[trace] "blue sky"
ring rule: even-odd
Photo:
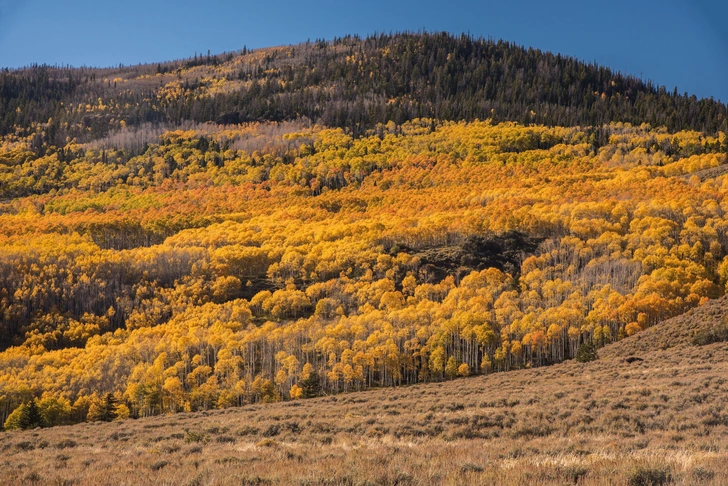
[[[350,2],[323,1],[293,2],[286,0],[262,2],[211,0],[200,2],[181,0],[175,2],[100,0],[0,0],[0,67],[16,67],[36,63],[104,66],[170,60],[210,50],[214,53],[237,50],[246,45],[250,48],[293,43],[354,33],[365,35],[369,33],[425,29],[431,31],[467,32],[570,55],[644,78],[683,92],[728,101],[728,3],[724,0],[614,0],[610,2],[506,0],[492,1],[441,0]]]

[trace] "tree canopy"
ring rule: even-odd
[[[30,137],[5,136],[0,149],[0,328],[5,350],[0,354],[0,419],[13,428],[32,401],[46,424],[131,417],[272,401],[546,365],[577,357],[581,351],[623,338],[723,294],[728,277],[726,228],[726,135],[617,123],[586,128],[419,119],[404,123],[379,125],[363,136],[305,121],[232,125],[201,124],[161,132],[138,153],[124,146],[129,140],[119,134],[84,144],[70,141],[54,153],[34,154]]]

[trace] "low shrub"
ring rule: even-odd
[[[576,361],[582,363],[594,361],[598,359],[597,350],[596,345],[592,342],[588,342],[580,345],[577,351]]]
[[[699,346],[703,346],[719,342],[724,342],[728,341],[728,324],[724,324],[702,331],[701,331],[694,335],[691,341],[693,345]]]
[[[70,439],[65,439],[58,443],[54,446],[58,449],[74,448],[77,447],[77,443],[74,441]]]
[[[185,443],[205,443],[209,441],[209,437],[205,433],[201,432],[197,432],[186,430],[186,434]]]
[[[669,484],[672,480],[672,476],[669,470],[664,467],[639,467],[632,472],[629,476],[628,482],[629,486],[661,486]]]
[[[168,461],[163,460],[153,463],[150,467],[153,471],[157,471],[160,470],[170,464],[169,463]]]

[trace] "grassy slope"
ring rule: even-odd
[[[29,483],[44,484],[338,484],[658,484],[662,478],[671,479],[671,484],[725,484],[728,479],[728,345],[724,342],[696,348],[688,342],[696,331],[720,324],[728,313],[728,298],[722,298],[601,350],[599,361],[583,364],[568,362],[553,366],[394,389],[385,389],[300,401],[110,423],[80,425],[0,434],[0,474],[11,484]],[[628,364],[625,357],[639,356],[644,360]]]

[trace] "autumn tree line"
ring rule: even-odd
[[[726,136],[618,123],[591,128],[421,120],[378,125],[365,137],[303,121],[281,124],[193,125],[149,138],[140,154],[112,144],[129,141],[125,134],[86,144],[71,140],[57,151],[35,154],[32,137],[5,136],[0,149],[0,311],[0,422],[11,428],[133,417],[292,399],[385,386],[393,386],[539,366],[587,355],[589,350],[626,337],[723,294],[728,277]],[[488,259],[482,249],[494,241],[509,242],[497,247],[509,259]]]
[[[121,128],[187,122],[233,124],[256,121],[289,121],[303,117],[327,126],[343,128],[357,137],[391,120],[398,125],[416,118],[471,121],[487,119],[554,126],[602,126],[616,121],[667,127],[671,132],[690,129],[712,134],[728,131],[728,106],[712,99],[700,99],[590,63],[501,41],[442,33],[379,34],[363,38],[351,36],[284,47],[203,56],[160,64],[101,69],[37,66],[0,72],[0,135],[32,136],[31,150],[38,156],[57,150],[73,139],[81,143],[95,140]]]

